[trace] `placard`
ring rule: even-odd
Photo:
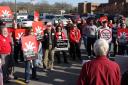
[[[110,29],[100,29],[100,36],[99,37],[104,39],[108,42],[110,43],[112,40],[112,30]]]
[[[32,60],[37,58],[38,48],[37,44],[37,40],[36,40],[35,36],[29,35],[30,36],[26,36],[22,37],[22,47],[25,59],[26,60]]]
[[[37,22],[33,22],[32,26],[34,31],[34,35],[36,36],[37,40],[42,40],[43,39],[44,31],[44,27],[41,21]]]
[[[59,51],[60,50],[68,50],[68,40],[66,39],[64,40],[57,40],[56,44],[56,48],[55,49]]]
[[[5,18],[12,18],[13,16],[12,12],[9,6],[0,6],[0,17]]]
[[[16,29],[15,32],[15,38],[16,40],[20,40],[21,39],[24,34],[25,36],[26,30],[24,29]]]

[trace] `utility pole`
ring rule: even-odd
[[[16,0],[15,1],[15,21],[14,24],[16,30],[17,28],[17,4]]]

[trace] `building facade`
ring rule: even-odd
[[[84,3],[79,3],[78,6],[78,13],[82,14],[91,13],[95,13],[96,9],[100,6],[100,4],[94,3],[82,2]]]

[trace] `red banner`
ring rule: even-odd
[[[26,36],[22,37],[22,47],[24,55],[26,60],[32,60],[37,58],[38,48],[37,44],[37,40],[36,40],[35,36],[29,35],[30,36]]]
[[[9,6],[0,6],[0,17],[3,18],[12,18],[13,16],[13,14]]]
[[[34,11],[34,21],[39,21],[39,13],[36,11]]]
[[[44,27],[41,21],[37,22],[33,22],[32,27],[33,27],[34,35],[36,36],[37,40],[41,40],[43,37],[44,31]]]
[[[23,35],[25,35],[26,31],[25,29],[16,29],[15,32],[15,38],[16,40],[20,40]]]

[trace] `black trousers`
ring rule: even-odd
[[[80,47],[79,43],[70,42],[70,55],[74,61],[76,58],[77,56],[79,60],[81,60],[81,56]]]
[[[22,48],[23,47],[19,44],[18,44],[14,46],[14,58],[15,62],[18,62],[18,59],[20,59],[20,61],[24,61],[23,53]],[[19,56],[20,53],[20,58]]]
[[[91,56],[93,54],[92,51],[93,46],[96,40],[96,38],[94,38],[88,37],[87,40],[87,50],[88,56]]]
[[[125,55],[125,53],[128,53],[127,46],[122,44],[123,45],[118,45],[118,55]]]
[[[117,39],[113,38],[113,45],[114,57],[117,53],[117,47],[116,40]]]
[[[61,53],[62,53],[64,61],[64,63],[67,63],[68,62],[67,57],[67,55],[65,51],[58,51],[54,54],[56,54],[57,62],[57,63],[61,63]]]

